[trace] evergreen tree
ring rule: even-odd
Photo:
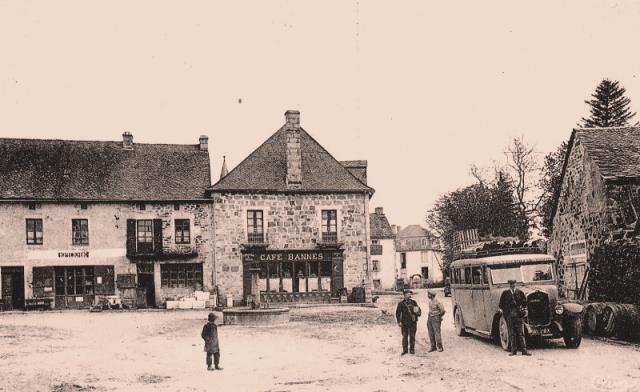
[[[582,118],[581,127],[616,127],[628,125],[629,120],[635,116],[636,112],[631,112],[630,106],[630,99],[625,96],[626,91],[624,87],[620,86],[618,81],[611,81],[605,78],[596,88],[595,93],[592,95],[593,99],[584,102],[590,106],[591,114],[589,118]]]

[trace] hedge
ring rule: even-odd
[[[614,243],[602,245],[596,248],[590,264],[589,280],[589,301],[595,302],[640,303],[640,247],[634,244],[624,243]]]

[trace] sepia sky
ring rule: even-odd
[[[133,132],[135,142],[196,144],[200,133],[209,135],[214,183],[217,179],[224,154],[231,169],[283,124],[286,109],[300,109],[302,126],[339,160],[366,159],[369,163],[369,182],[376,190],[371,207],[383,206],[392,224],[424,224],[425,213],[440,194],[471,183],[469,165],[503,161],[506,147],[511,138],[523,135],[543,155],[568,138],[577,121],[588,112],[584,102],[604,76],[622,82],[635,110],[640,112],[640,3],[636,1],[411,1],[156,1],[82,1],[58,2],[0,1],[0,137],[119,140],[123,131]]]

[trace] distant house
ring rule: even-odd
[[[399,267],[397,278],[398,282],[403,281],[405,285],[409,285],[412,287],[423,287],[427,284],[439,282],[443,280],[442,264],[442,252],[438,245],[428,231],[419,225],[411,225],[398,231],[395,242],[397,256]]]
[[[553,232],[550,239],[549,250],[559,261],[558,273],[561,287],[570,298],[575,298],[584,288],[584,276],[596,248],[609,240],[637,236],[640,225],[640,127],[621,127],[619,128],[604,128],[574,129],[570,138],[568,150],[563,167],[561,191],[554,205]]]
[[[389,290],[395,288],[395,278],[397,274],[395,242],[395,233],[383,211],[383,207],[376,207],[374,213],[370,213],[370,237],[371,241],[370,250],[372,262],[372,268],[373,290]]]

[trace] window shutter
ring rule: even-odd
[[[162,220],[160,219],[154,219],[153,222],[153,234],[154,252],[157,253],[162,253]]]
[[[127,244],[126,242],[127,255],[134,255],[136,252],[136,219],[127,219]]]

